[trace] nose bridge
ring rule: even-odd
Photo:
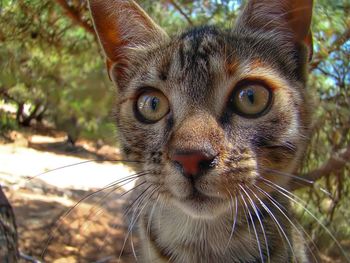
[[[170,150],[172,151],[176,150],[179,151],[197,151],[206,152],[212,154],[219,151],[224,136],[223,131],[217,122],[214,116],[204,111],[200,111],[192,114],[188,117],[181,123],[179,128],[174,132],[170,144]]]

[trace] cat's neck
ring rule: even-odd
[[[149,209],[142,217],[140,221],[141,239],[143,243],[143,253],[152,258],[162,259],[166,262],[171,259],[177,259],[173,262],[203,262],[203,259],[208,260],[204,262],[231,262],[234,257],[239,262],[249,259],[249,262],[261,262],[261,257],[256,236],[259,235],[259,245],[264,256],[266,256],[268,248],[266,249],[263,232],[259,220],[263,221],[266,239],[268,239],[270,234],[276,231],[276,226],[269,219],[269,215],[263,213],[259,216],[242,213],[235,216],[230,209],[226,212],[217,217],[209,219],[195,218],[187,214],[175,206],[171,205],[160,205]],[[278,257],[285,258],[285,253],[288,253],[287,249],[273,249],[280,255],[270,255],[276,258],[275,263]],[[267,240],[270,247],[279,246],[284,242],[273,240]],[[279,220],[283,223],[284,219],[279,217]],[[247,222],[247,217],[249,217],[250,223]],[[264,258],[265,262],[269,259]]]

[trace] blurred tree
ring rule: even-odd
[[[61,1],[54,2],[37,0],[31,1],[20,0],[18,1],[2,1],[0,23],[0,58],[0,95],[3,100],[16,106],[17,110],[16,119],[20,125],[29,126],[33,120],[41,121],[45,118],[57,127],[66,131],[73,143],[81,135],[87,137],[92,136],[97,139],[97,134],[105,133],[112,138],[113,130],[109,120],[109,114],[114,95],[104,70],[104,63],[100,56],[96,56],[98,50],[91,25],[83,20],[84,14],[87,18],[86,4],[80,7],[84,12],[79,13],[67,6],[67,10],[62,8]],[[72,20],[73,15],[67,12],[73,12],[76,16],[76,20]],[[75,25],[77,20],[80,20],[79,27]],[[70,1],[78,4],[82,1]]]
[[[308,202],[311,211],[323,224],[327,226],[344,247],[349,256],[350,246],[349,242],[350,230],[348,223],[350,219],[348,199],[350,195],[349,189],[350,183],[349,177],[350,165],[350,61],[350,1],[344,0],[320,0],[316,2],[313,27],[315,55],[310,67],[310,92],[314,98],[314,106],[313,132],[307,158],[304,163],[302,174],[306,174],[308,178],[314,181],[318,180],[313,188],[298,191],[301,197]],[[320,251],[331,256],[339,255],[340,251],[335,248],[335,242],[331,239],[322,226],[304,212],[300,210],[303,224],[313,238]],[[321,193],[323,191],[330,194]]]
[[[17,225],[16,227],[15,217],[11,206],[2,190],[1,185],[0,186],[0,262],[17,262],[19,258],[18,248]]]

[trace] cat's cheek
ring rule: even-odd
[[[281,186],[286,186],[292,178],[286,175],[293,173],[298,161],[298,154],[296,153],[286,152],[282,150],[275,150],[266,149],[264,150],[260,150],[257,155],[259,166],[259,170],[260,176]]]

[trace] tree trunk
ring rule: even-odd
[[[26,126],[24,127],[29,127],[32,120],[36,118],[37,114],[37,113],[41,107],[41,103],[39,103],[35,105],[34,108],[30,114],[26,118],[25,117],[21,123],[21,125]]]
[[[24,103],[18,103],[18,108],[16,114],[16,119],[17,123],[20,123],[22,120],[24,107]]]
[[[12,208],[2,190],[1,185],[0,186],[0,262],[4,262],[8,263],[17,262],[19,257],[18,250],[17,227],[16,228],[15,217]]]
[[[47,109],[46,106],[45,106],[42,111],[38,114],[37,115],[35,118],[36,121],[41,123],[44,117],[44,115]]]

